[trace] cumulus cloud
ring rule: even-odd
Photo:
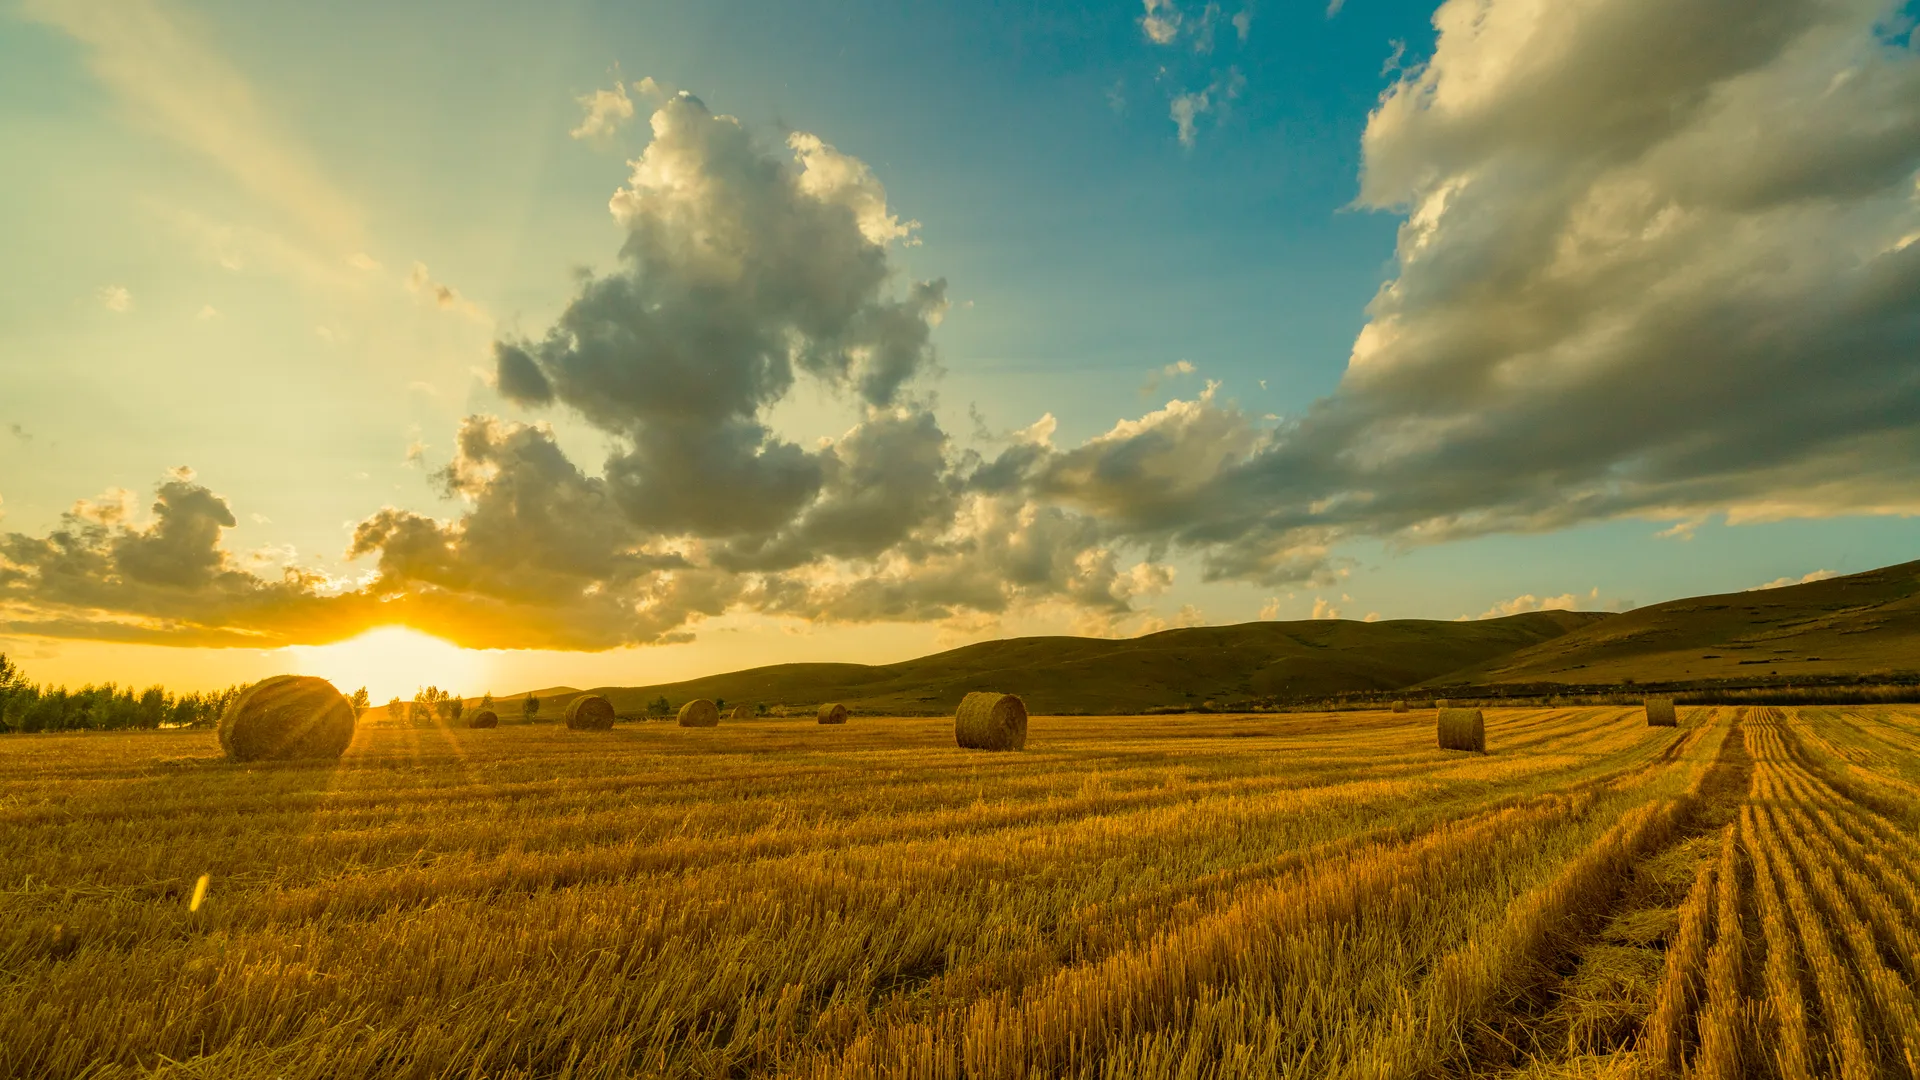
[[[897,404],[907,383],[932,365],[931,331],[947,307],[944,281],[917,282],[895,292],[887,245],[907,237],[913,227],[888,211],[884,190],[866,166],[811,135],[794,134],[787,159],[762,147],[731,117],[714,115],[698,99],[681,93],[652,116],[653,139],[609,205],[628,233],[621,270],[588,282],[542,341],[502,341],[495,350],[501,393],[524,404],[564,403],[615,438],[619,448],[605,466],[614,497],[637,524],[659,530],[766,543],[820,497],[832,466],[825,453],[779,440],[763,422],[763,413],[789,393],[797,374],[806,374],[881,410]]]
[[[1480,619],[1496,618],[1531,612],[1554,610],[1577,610],[1582,603],[1597,605],[1600,598],[1598,586],[1583,596],[1569,592],[1558,596],[1538,597],[1532,594],[1523,594],[1508,600],[1497,602],[1477,617]]]
[[[146,520],[103,507],[74,513],[46,537],[7,536],[0,587],[12,627],[38,626],[253,640],[327,634],[343,620],[408,621],[467,643],[605,646],[679,639],[708,616],[735,609],[821,620],[949,619],[975,626],[1026,606],[1063,605],[1114,626],[1172,583],[1169,552],[1195,557],[1205,579],[1332,587],[1348,569],[1342,546],[1366,539],[1400,547],[1629,516],[1664,522],[1920,510],[1920,242],[1920,61],[1887,5],[1859,0],[1722,2],[1450,0],[1434,15],[1440,38],[1429,62],[1403,72],[1368,120],[1358,206],[1404,213],[1394,275],[1376,294],[1336,392],[1283,421],[1246,413],[1214,384],[1075,445],[1059,445],[1050,413],[983,454],[957,448],[932,417],[933,332],[947,304],[944,282],[906,280],[892,256],[914,233],[869,167],[810,134],[768,145],[687,94],[667,99],[651,116],[652,139],[609,204],[626,235],[615,270],[589,279],[545,332],[495,343],[495,384],[512,403],[579,414],[610,448],[597,476],[567,460],[544,427],[484,417],[468,419],[440,481],[454,508],[442,518],[390,507],[358,524],[350,550],[376,569],[351,590],[294,569],[285,581],[256,576],[225,555],[226,503],[188,479],[169,479]],[[848,413],[838,436],[801,443],[775,432],[768,415],[807,380]],[[1581,603],[1570,595],[1514,597],[1486,615]],[[1157,2],[1146,13],[1173,23],[1181,12]]]
[[[1920,511],[1920,378],[1910,359],[1920,347],[1920,245],[1902,242],[1920,228],[1914,171],[1920,163],[1920,60],[1886,2],[1770,0],[1757,6],[1617,0],[1544,8],[1529,0],[1450,0],[1434,15],[1440,38],[1430,62],[1403,75],[1369,118],[1359,205],[1403,212],[1396,274],[1375,296],[1337,392],[1265,434],[1218,402],[1201,404],[1187,426],[1227,450],[1214,473],[1184,483],[1178,520],[1158,513],[1161,491],[1113,499],[1101,512],[1143,535],[1200,552],[1207,576],[1289,584],[1337,569],[1336,546],[1363,536],[1416,545],[1503,531],[1539,532],[1622,515],[1682,521],[1724,512],[1730,524],[1789,516]]]
[[[133,304],[131,292],[123,286],[117,285],[102,286],[98,293],[102,304],[108,311],[118,314],[131,310]]]
[[[1826,580],[1840,576],[1838,572],[1824,569],[1820,569],[1808,573],[1798,578],[1784,576],[1763,584],[1751,587],[1744,591],[1759,591]]]
[[[272,646],[291,642],[336,640],[358,630],[371,614],[362,598],[328,595],[330,584],[323,576],[288,567],[278,578],[264,578],[242,567],[222,544],[223,534],[237,524],[226,502],[182,468],[158,485],[147,521],[138,520],[136,499],[119,489],[76,504],[46,537],[0,533],[0,627],[5,633],[179,644]]]
[[[583,111],[581,122],[568,133],[573,139],[587,141],[605,141],[635,117],[635,107],[624,83],[617,78],[610,89],[598,89],[576,99]]]

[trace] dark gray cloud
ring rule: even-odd
[[[1364,535],[1421,544],[1498,531],[1544,531],[1618,515],[1677,518],[1724,511],[1731,519],[1920,510],[1920,215],[1913,168],[1920,163],[1920,56],[1885,2],[1603,0],[1541,15],[1531,3],[1453,1],[1439,9],[1436,55],[1387,94],[1368,125],[1361,204],[1404,211],[1397,276],[1380,289],[1338,392],[1271,432],[1210,401],[1144,418],[1074,451],[1029,456],[1021,471],[1035,490],[1098,515],[1122,535],[1199,552],[1210,576],[1288,582],[1326,574],[1338,543]]]
[[[335,640],[363,629],[369,608],[364,598],[332,595],[326,578],[289,567],[277,577],[262,576],[238,564],[221,544],[223,532],[236,524],[227,503],[180,469],[157,487],[149,524],[134,525],[132,493],[121,491],[75,505],[45,537],[0,533],[0,628],[8,633],[142,642],[265,647],[302,641]]]
[[[497,386],[511,401],[572,409],[612,444],[600,477],[569,462],[545,427],[471,417],[439,482],[459,507],[445,519],[389,507],[358,524],[350,551],[376,568],[353,586],[292,568],[277,579],[243,568],[221,544],[234,519],[225,501],[183,475],[164,482],[144,524],[117,498],[83,505],[46,536],[0,538],[0,630],[215,643],[326,640],[378,622],[404,621],[470,645],[596,647],[681,640],[701,618],[737,610],[831,621],[974,619],[1057,605],[1108,627],[1169,585],[1168,552],[1197,559],[1208,577],[1280,584],[1328,579],[1360,538],[1404,546],[1631,516],[1670,522],[1920,511],[1920,64],[1909,26],[1884,0],[1599,0],[1544,9],[1528,0],[1447,0],[1432,60],[1406,72],[1369,118],[1359,205],[1403,214],[1395,274],[1374,297],[1337,392],[1277,424],[1245,415],[1215,386],[1072,447],[1055,446],[1048,414],[988,459],[957,449],[932,416],[922,382],[935,370],[931,333],[947,303],[944,284],[900,281],[889,251],[912,237],[867,166],[806,134],[772,152],[689,96],[672,99],[652,117],[654,139],[611,204],[628,233],[617,271],[588,280],[543,337],[497,344]],[[803,378],[825,386],[856,418],[841,436],[803,445],[779,436],[767,418]]]
[[[681,93],[652,115],[653,140],[610,205],[628,232],[618,272],[588,281],[546,335],[537,342],[502,342],[496,351],[498,385],[506,396],[523,404],[564,403],[620,442],[606,469],[617,500],[637,525],[664,532],[764,542],[813,505],[832,466],[820,454],[778,439],[762,421],[762,412],[784,398],[800,371],[848,391],[873,407],[892,406],[907,383],[933,363],[929,332],[946,308],[944,281],[910,284],[895,297],[887,244],[908,237],[911,228],[887,212],[884,190],[864,165],[810,135],[793,135],[786,156],[763,149],[732,117],[714,115],[697,99]]]

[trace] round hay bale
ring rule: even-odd
[[[849,713],[845,706],[839,703],[830,703],[819,706],[817,713],[818,724],[843,724],[847,721]]]
[[[1644,703],[1648,726],[1677,727],[1677,714],[1673,700],[1669,698],[1647,698]]]
[[[719,709],[710,699],[698,698],[686,702],[678,712],[678,724],[682,727],[713,727],[718,725],[720,721]]]
[[[468,727],[475,729],[491,729],[498,727],[499,719],[497,713],[490,709],[482,709],[471,715],[468,722]]]
[[[1409,709],[1408,703],[1402,699],[1392,702],[1391,709],[1392,713],[1407,713]]]
[[[1026,742],[1028,715],[1023,701],[1014,695],[991,692],[971,692],[964,697],[956,712],[956,740],[959,747],[990,750],[1022,750]]]
[[[615,712],[610,702],[602,696],[590,694],[581,694],[570,701],[565,710],[565,724],[571,730],[609,730],[614,726]]]
[[[754,714],[752,708],[746,705],[737,705],[731,711],[728,718],[736,721],[753,719]]]
[[[280,675],[253,684],[236,697],[219,720],[218,740],[230,759],[242,761],[340,757],[353,737],[356,722],[352,705],[329,681],[312,676]]]
[[[1439,711],[1437,724],[1439,748],[1446,749],[1485,752],[1485,736],[1482,710],[1465,708],[1446,708]]]

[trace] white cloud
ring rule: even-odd
[[[1700,516],[1677,522],[1668,528],[1655,533],[1655,538],[1666,539],[1676,539],[1683,542],[1691,541],[1694,537],[1697,529],[1706,523],[1707,517]]]
[[[1226,74],[1217,78],[1206,89],[1178,94],[1170,101],[1169,116],[1176,125],[1177,138],[1183,146],[1191,147],[1196,143],[1199,120],[1208,114],[1218,112],[1223,104],[1237,99],[1246,86],[1244,76],[1235,68],[1231,68]]]
[[[1178,37],[1183,16],[1171,0],[1143,0],[1145,13],[1139,21],[1143,31],[1150,41],[1158,45],[1169,45]]]
[[[102,304],[107,310],[118,314],[128,312],[133,306],[132,295],[127,288],[117,285],[108,285],[100,288],[99,295]]]
[[[1281,602],[1279,597],[1268,597],[1259,611],[1258,618],[1262,620],[1273,620],[1278,618],[1280,612]]]
[[[1363,621],[1367,623],[1373,623],[1379,621],[1381,617],[1377,611],[1371,611],[1366,614]]]
[[[1751,587],[1744,591],[1760,591],[1821,581],[1841,576],[1838,572],[1824,569],[1820,569],[1808,573],[1798,578],[1788,576],[1778,578],[1763,584]]]
[[[1583,602],[1597,606],[1601,594],[1597,586],[1584,596],[1569,592],[1564,594],[1542,598],[1529,593],[1496,603],[1477,618],[1483,619],[1495,618],[1525,613],[1552,610],[1576,610]]]
[[[1251,20],[1251,9],[1243,10],[1232,17],[1231,21],[1240,42],[1244,43],[1249,39]]]
[[[211,304],[205,304],[195,315],[196,320],[204,322],[214,320],[220,316],[220,312]]]
[[[1341,618],[1341,610],[1322,597],[1316,597],[1311,613],[1310,618],[1316,620],[1335,620]]]
[[[635,116],[635,108],[624,83],[617,78],[610,89],[598,89],[576,99],[583,111],[582,121],[568,133],[573,139],[588,141],[604,141],[609,139]]]

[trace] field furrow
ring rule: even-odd
[[[1028,753],[979,755],[952,748],[950,723],[859,718],[842,730],[777,720],[697,732],[643,724],[592,738],[547,727],[365,729],[337,767],[229,767],[199,733],[34,737],[0,744],[0,1075],[279,1077],[1252,1077],[1913,1075],[1920,864],[1896,758],[1920,727],[1903,709],[1686,709],[1680,729],[1649,728],[1637,708],[1491,711],[1486,756],[1435,750],[1430,714],[1352,713],[1231,717],[1037,718]],[[201,873],[214,883],[200,911],[186,903]]]

